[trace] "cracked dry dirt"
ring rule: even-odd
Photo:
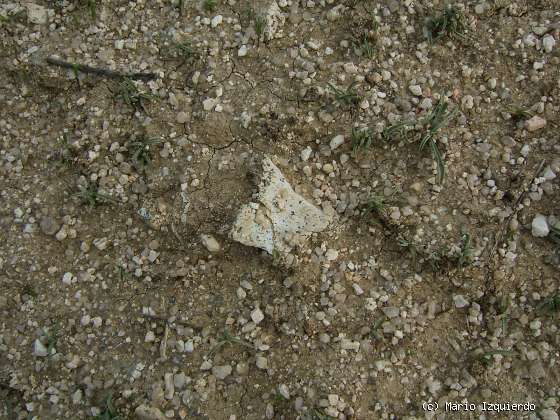
[[[37,0],[33,3],[3,0],[0,11],[0,418],[17,419],[394,419],[445,418],[558,419],[560,400],[558,313],[560,306],[559,140],[560,108],[560,3],[556,0],[459,1],[450,3],[435,0],[205,1]],[[253,158],[267,155],[274,161],[295,190],[333,219],[330,226],[287,254],[269,253],[233,242],[229,234],[240,205],[250,202],[255,189]],[[532,403],[528,410],[484,411],[482,403]],[[475,411],[445,411],[445,402],[473,402]],[[118,75],[153,72],[153,80],[129,80]],[[56,57],[71,65],[48,64],[48,57]],[[438,411],[426,411],[426,403],[439,403]]]

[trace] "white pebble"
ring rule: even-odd
[[[265,317],[262,311],[257,306],[251,313],[251,318],[255,324],[258,324],[263,321]]]
[[[194,350],[194,342],[193,340],[189,340],[185,343],[184,348],[185,352],[192,353]]]
[[[549,229],[547,221],[545,216],[541,214],[537,214],[534,218],[532,222],[532,235],[536,237],[546,237],[549,233]]]
[[[188,114],[185,112],[182,111],[177,114],[176,119],[177,123],[182,124],[186,123],[188,120]]]
[[[413,95],[418,96],[422,96],[422,89],[420,85],[410,85],[409,88],[409,90]]]
[[[290,397],[289,389],[287,385],[283,384],[281,384],[280,386],[279,384],[278,390],[281,396],[282,395],[285,399],[289,399]]]
[[[364,293],[363,289],[358,284],[354,283],[352,286],[356,295],[360,296],[361,295]]]
[[[469,305],[469,303],[465,298],[463,295],[455,295],[453,298],[454,303],[456,308],[460,308],[458,309],[465,307]]]
[[[256,359],[256,365],[259,369],[263,369],[263,370],[268,368],[268,362],[267,358],[262,356],[258,356]]]
[[[543,49],[544,47],[545,52],[550,53],[554,48],[556,44],[556,40],[553,36],[549,34],[544,37],[542,41]]]
[[[242,45],[239,49],[238,51],[238,55],[239,57],[243,57],[247,55],[248,49],[246,45]]]
[[[358,341],[354,341],[344,338],[341,341],[341,348],[344,350],[351,350],[358,351],[360,346],[360,344]]]
[[[216,100],[212,98],[206,98],[203,102],[203,107],[205,111],[209,111],[213,109],[216,105]]]
[[[73,277],[72,273],[68,272],[67,272],[63,275],[62,280],[62,282],[67,285],[70,285],[72,282]]]
[[[337,259],[339,255],[339,253],[337,250],[333,249],[328,249],[325,254],[326,259],[329,261],[333,261]]]
[[[214,253],[219,252],[221,248],[219,242],[211,235],[207,235],[203,234],[202,236],[201,234],[201,241],[203,245],[209,252]]]
[[[211,22],[211,26],[214,28],[221,24],[223,20],[223,19],[222,15],[218,15],[213,18],[212,18]]]
[[[556,174],[551,168],[550,166],[547,166],[544,171],[542,176],[548,181],[555,179],[557,175]]]
[[[331,150],[334,150],[344,143],[344,136],[342,135],[336,135],[330,142],[330,146]]]
[[[230,375],[232,371],[232,367],[229,365],[224,365],[220,366],[216,366],[212,368],[212,372],[215,377],[221,380],[225,379],[226,377]]]
[[[310,157],[312,153],[312,150],[310,146],[307,147],[301,151],[300,156],[303,162],[307,161]]]
[[[33,354],[38,357],[45,357],[49,354],[47,349],[39,339],[36,339],[34,343],[34,347]]]

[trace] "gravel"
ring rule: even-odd
[[[207,1],[121,2],[107,1],[0,2],[1,75],[0,106],[0,319],[0,418],[262,419],[299,418],[376,419],[442,417],[444,402],[529,402],[535,408],[512,416],[557,419],[560,405],[557,309],[560,261],[558,199],[560,187],[558,14],[553,1],[454,2],[447,16],[450,30],[430,34],[430,23],[443,16],[444,2],[387,0],[358,7],[351,2],[267,0],[263,2]],[[436,413],[424,410],[429,402],[440,404]]]

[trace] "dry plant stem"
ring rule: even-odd
[[[163,337],[160,348],[160,354],[161,358],[163,361],[167,360],[167,345],[169,334],[169,326],[166,322],[165,327],[164,335]]]
[[[532,184],[544,167],[546,160],[542,160],[539,165],[529,183],[525,185],[523,190],[517,199],[514,205],[514,209],[512,213],[505,219],[495,240],[489,255],[486,276],[486,284],[488,289],[493,289],[496,287],[492,284],[494,283],[490,284],[491,263],[497,247],[499,243],[501,243],[505,232],[510,223],[514,216],[516,216],[519,211],[519,205],[523,200]]]
[[[117,79],[124,78],[135,80],[155,80],[158,76],[154,73],[123,73],[107,69],[97,68],[82,64],[68,62],[52,57],[48,57],[46,60],[48,64],[82,72],[82,73],[93,74],[100,76]]]

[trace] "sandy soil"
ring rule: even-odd
[[[0,3],[0,418],[15,419],[394,419],[558,419],[560,397],[558,313],[560,308],[560,142],[560,3],[556,0],[459,1],[447,4],[437,0],[260,1],[177,1],[65,0],[22,2],[8,0]],[[230,233],[240,207],[253,200],[258,189],[258,160],[269,156],[295,190],[331,220],[327,228],[300,241],[290,250],[268,252],[233,241]]]

